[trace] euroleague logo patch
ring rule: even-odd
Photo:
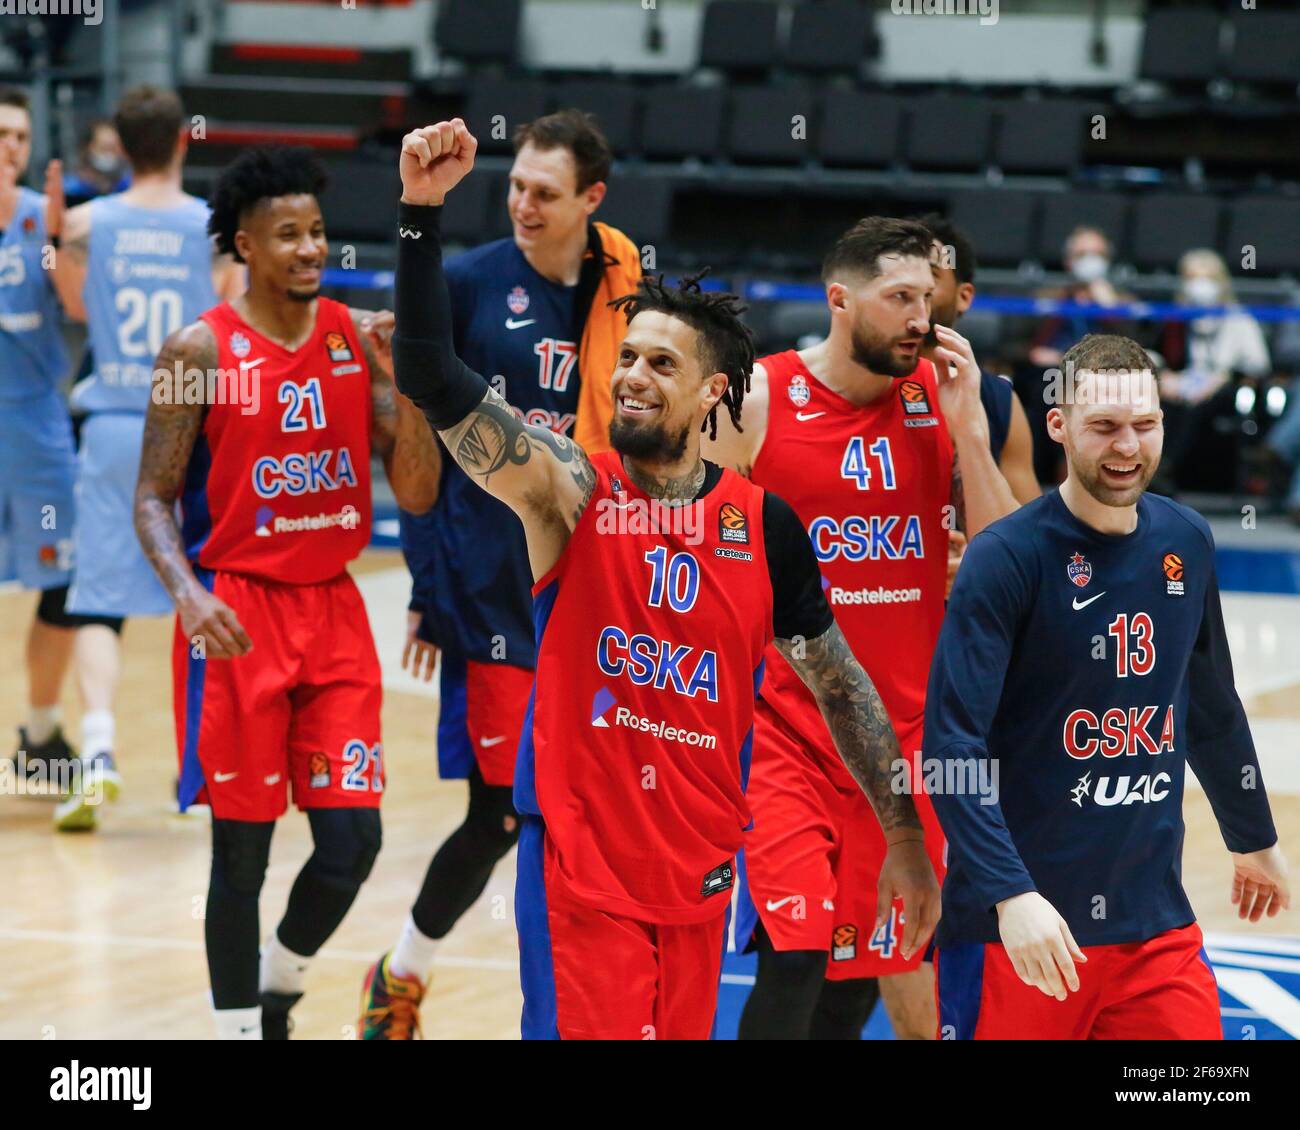
[[[1162,567],[1166,582],[1166,591],[1167,595],[1185,596],[1184,575],[1184,568],[1182,559],[1177,553],[1169,552],[1162,557]]]
[[[844,924],[835,927],[833,931],[831,960],[836,961],[852,960],[856,957],[858,930],[855,924]]]
[[[806,379],[800,374],[796,374],[791,380],[787,388],[787,394],[791,402],[798,408],[804,408],[810,401],[810,390]]]
[[[923,384],[911,379],[902,381],[900,388],[900,397],[904,411],[908,415],[928,415],[932,414],[928,399],[927,392]]]
[[[353,356],[346,338],[341,332],[330,332],[325,335],[324,342],[332,361],[351,361]]]
[[[328,788],[330,784],[330,769],[328,760],[325,754],[321,752],[314,752],[309,759],[309,787],[313,789]]]
[[[734,504],[727,502],[722,505],[719,512],[719,537],[721,541],[740,544],[748,544],[748,527],[747,518],[744,512]]]
[[[1067,574],[1070,580],[1076,587],[1083,588],[1090,582],[1093,572],[1092,567],[1080,553],[1076,552],[1072,557],[1067,567]]]

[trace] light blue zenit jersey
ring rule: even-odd
[[[0,405],[15,405],[47,397],[58,388],[68,369],[68,359],[60,329],[61,314],[56,292],[44,267],[43,256],[47,243],[41,194],[20,187],[16,211],[0,237]]]
[[[177,207],[166,209],[144,208],[125,203],[119,194],[91,200],[89,251],[84,296],[95,371],[76,391],[75,404],[79,410],[145,413],[148,406],[154,363],[165,339],[218,302],[211,282],[212,250],[207,230],[209,206],[197,197],[188,197]]]

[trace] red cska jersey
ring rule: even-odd
[[[935,370],[927,359],[874,403],[859,408],[828,389],[808,371],[794,350],[759,359],[768,375],[769,403],[766,435],[752,471],[752,481],[780,492],[809,532],[831,609],[852,650],[877,688],[897,732],[921,725],[929,667],[944,612],[948,535],[944,520],[951,493],[953,446],[938,406]],[[856,787],[830,745],[825,723],[813,697],[779,653],[769,650],[764,698],[822,759],[830,777],[848,788]]]
[[[245,574],[282,583],[313,584],[338,576],[368,543],[371,527],[370,442],[372,407],[369,372],[347,306],[323,297],[317,299],[316,325],[310,338],[293,352],[266,338],[244,322],[227,302],[200,315],[215,334],[225,394],[205,399],[209,406],[191,458],[182,504],[184,540],[189,558],[203,568]]]
[[[539,651],[533,697],[519,752],[515,791],[516,808],[545,820],[548,848],[547,869],[579,900],[611,913],[659,923],[703,922],[725,911],[734,879],[734,858],[751,818],[745,797],[756,693],[773,629],[773,593],[764,540],[763,490],[728,469],[692,507],[665,507],[651,500],[629,479],[616,452],[590,457],[598,478],[594,493],[557,564],[533,586]]]

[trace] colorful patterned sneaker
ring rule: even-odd
[[[115,801],[121,793],[121,779],[111,753],[101,752],[92,759],[75,763],[80,769],[68,778],[71,786],[68,797],[55,808],[54,827],[60,831],[91,831],[97,826],[97,810],[104,801]]]
[[[288,1040],[293,1029],[293,1021],[289,1014],[290,1010],[302,997],[302,993],[291,994],[266,991],[260,995],[263,1040]]]
[[[390,953],[385,953],[368,971],[362,993],[358,1040],[403,1040],[422,1039],[419,1009],[426,987],[417,977],[399,977],[389,969]]]

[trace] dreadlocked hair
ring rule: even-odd
[[[723,292],[704,292],[699,282],[710,270],[706,267],[697,274],[683,277],[676,287],[666,284],[663,275],[642,277],[636,291],[612,300],[608,305],[623,311],[629,323],[641,312],[660,312],[679,319],[696,331],[696,355],[706,373],[724,372],[729,380],[726,390],[705,419],[701,429],[708,427],[710,440],[716,438],[718,404],[725,404],[733,426],[740,432],[741,408],[755,361],[755,351],[752,333],[739,316],[748,309],[737,295]]]

